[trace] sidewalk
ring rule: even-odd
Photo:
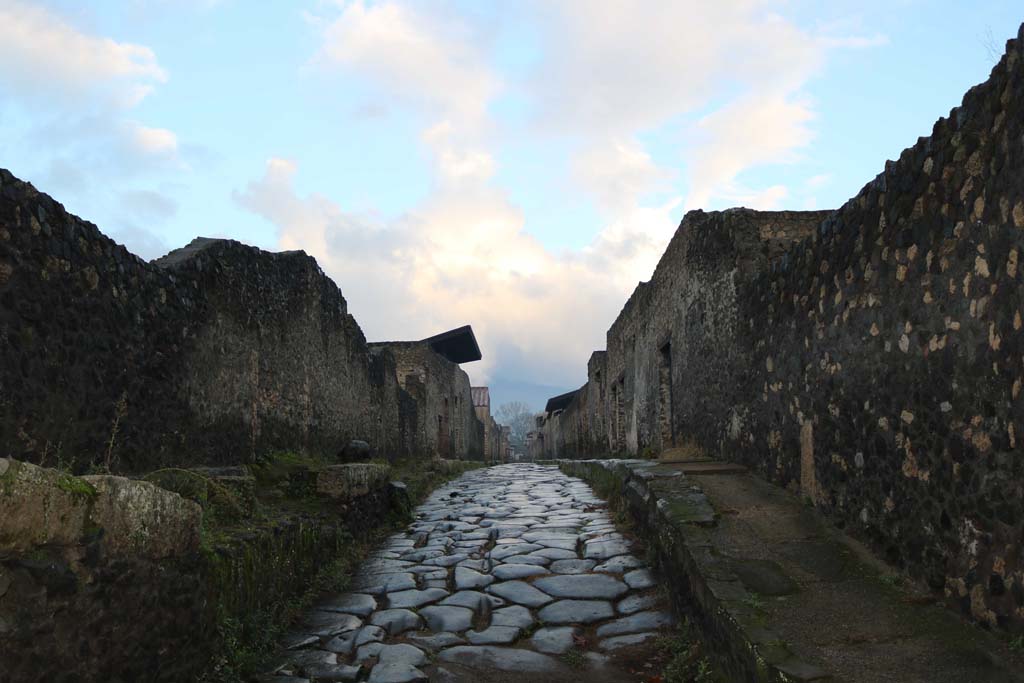
[[[620,486],[647,540],[658,549],[664,573],[673,579],[673,596],[695,612],[707,637],[727,660],[723,665],[738,680],[829,680],[855,682],[976,682],[1024,680],[1020,657],[995,636],[963,620],[931,595],[906,584],[858,543],[827,524],[819,514],[791,494],[731,464],[708,462],[659,464],[648,461],[614,461],[559,461],[565,471],[608,486]]]

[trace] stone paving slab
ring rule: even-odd
[[[319,680],[348,680],[393,683],[430,680],[457,683],[499,683],[503,681],[541,681],[577,683],[582,675],[591,683],[615,683],[639,680],[626,664],[642,660],[659,634],[675,625],[675,618],[634,540],[617,530],[603,501],[585,483],[550,466],[510,464],[467,473],[434,492],[416,512],[416,519],[405,532],[393,535],[363,563],[353,582],[354,591],[328,598],[299,619],[282,646],[288,648],[269,680],[314,683]],[[563,656],[571,649],[581,649],[574,669]]]
[[[656,464],[646,460],[561,461],[561,468],[592,483],[601,490],[622,495],[643,536],[650,540],[678,603],[694,608],[719,669],[731,680],[957,683],[963,681],[1024,681],[1024,664],[1003,642],[943,607],[933,595],[887,579],[893,573],[860,545],[831,526],[791,494],[744,471],[683,473],[691,464]],[[634,615],[602,624],[597,633],[606,636],[644,629],[646,616],[635,626],[628,621],[646,613],[642,599],[631,595],[618,602],[617,611]],[[606,650],[624,641],[602,640]]]

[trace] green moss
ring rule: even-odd
[[[73,497],[85,500],[92,500],[96,498],[98,494],[97,490],[89,483],[77,477],[64,473],[59,476],[56,484],[58,488],[72,495]]]

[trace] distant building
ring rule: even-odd
[[[469,378],[458,364],[480,360],[482,356],[471,326],[466,325],[419,341],[398,341],[369,343],[371,353],[378,353],[386,349],[394,355],[399,384],[416,400],[415,408],[418,437],[416,443],[424,444],[434,455],[447,458],[461,458],[480,459],[484,456],[486,423],[477,417],[471,393]]]
[[[471,391],[474,410],[478,419],[483,425],[484,432],[483,437],[483,456],[485,461],[492,462],[506,461],[501,439],[502,435],[502,429],[496,422],[490,412],[490,399],[488,387],[473,387]]]
[[[502,460],[505,462],[513,462],[511,440],[511,427],[507,425],[500,425],[500,451],[502,454]]]

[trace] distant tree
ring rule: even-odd
[[[511,443],[520,446],[525,443],[527,433],[534,429],[535,417],[528,404],[520,401],[512,401],[501,405],[495,413],[496,422],[509,426],[511,431],[510,438]]]

